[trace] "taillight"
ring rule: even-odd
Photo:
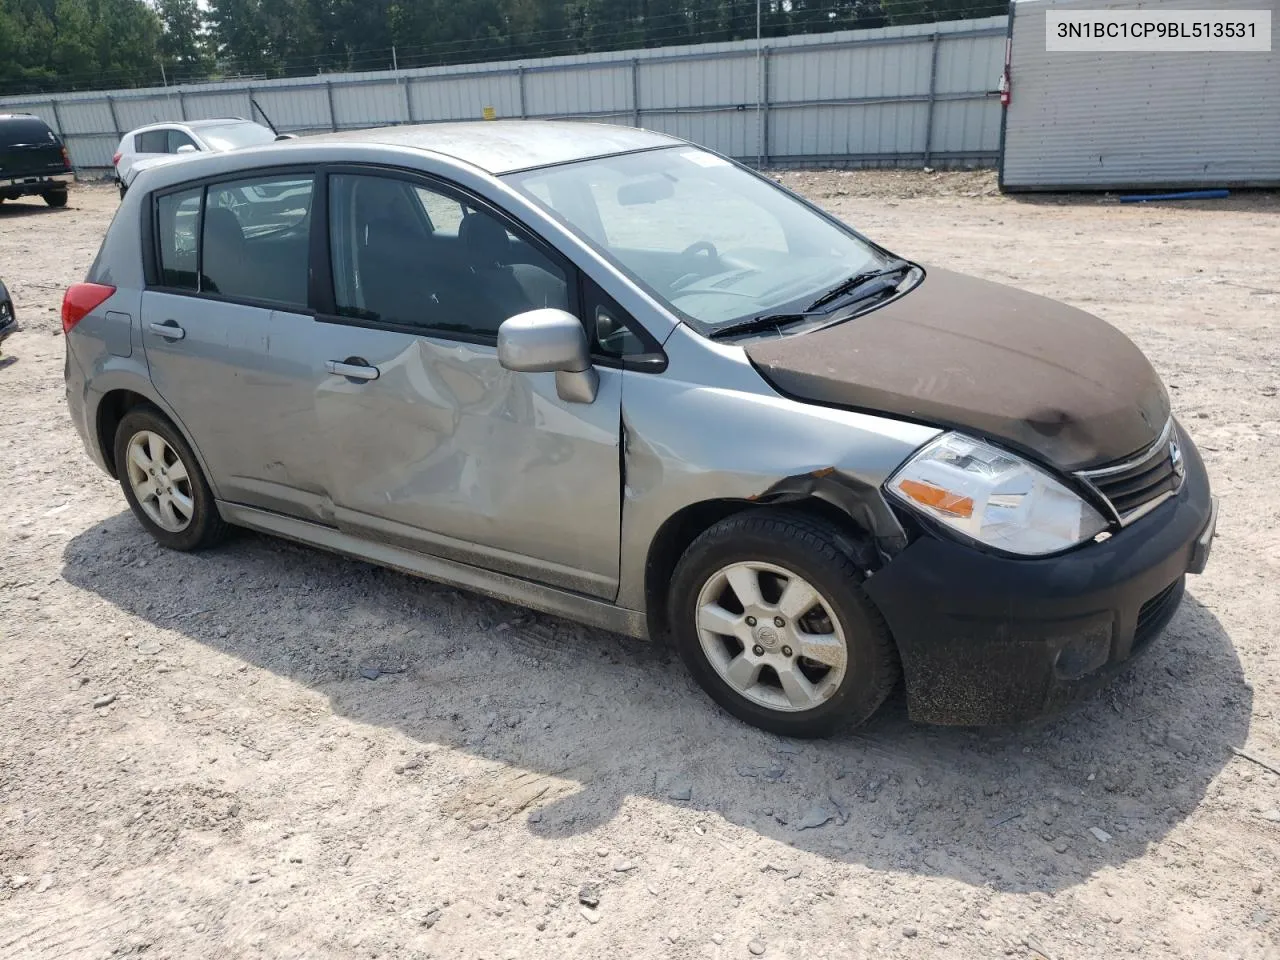
[[[71,285],[65,293],[62,308],[62,325],[64,334],[68,333],[90,312],[99,306],[116,292],[116,286],[83,282]]]
[[[112,161],[114,166],[118,166],[122,156],[122,152],[116,152],[113,156]]]
[[[65,169],[69,170],[72,169],[72,165],[68,150],[64,145],[61,149],[61,153],[63,160]]]

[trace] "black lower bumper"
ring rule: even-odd
[[[50,175],[43,174],[24,177],[0,176],[0,198],[9,199],[16,199],[26,196],[41,196],[51,193],[66,193],[69,185],[75,178],[72,173]]]
[[[1187,476],[1176,496],[1104,542],[1088,544],[1064,555],[1042,559],[1012,559],[989,554],[941,536],[922,535],[864,584],[887,620],[902,656],[910,715],[923,722],[970,725],[1018,722],[1052,711],[1106,683],[1163,630],[1181,602],[1186,574],[1203,571],[1217,515],[1204,466],[1193,444],[1183,433],[1180,438]]]

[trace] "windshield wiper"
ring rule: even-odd
[[[781,336],[781,328],[788,325],[821,316],[821,312],[806,311],[801,313],[785,313],[761,315],[730,324],[710,332],[711,339],[722,339],[726,336],[771,330],[777,330]]]
[[[910,264],[905,261],[898,260],[883,268],[877,270],[861,272],[850,277],[829,290],[817,299],[806,308],[806,313],[815,311],[852,292],[873,280],[899,273],[910,268]]]

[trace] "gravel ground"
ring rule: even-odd
[[[1004,199],[989,174],[788,172],[781,178],[901,253],[1069,301],[1118,324],[1150,355],[1205,456],[1223,508],[1213,561],[1154,650],[1107,691],[1054,720],[1003,731],[912,726],[897,700],[860,732],[822,743],[785,742],[718,713],[666,651],[254,534],[197,557],[159,551],[127,512],[120,490],[85,457],[65,411],[58,307],[63,286],[82,277],[117,203],[110,188],[78,188],[63,212],[24,202],[0,208],[0,269],[26,328],[6,343],[0,389],[0,957],[123,957],[752,958],[1280,958],[1280,778],[1255,760],[1280,767],[1280,665],[1274,639],[1280,616],[1280,197],[1248,194],[1218,203],[1131,207],[1096,198]]]

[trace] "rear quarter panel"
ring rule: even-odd
[[[81,320],[67,336],[67,398],[73,419],[93,460],[110,473],[110,438],[100,438],[98,428],[104,399],[114,391],[125,390],[140,395],[156,406],[181,430],[194,451],[207,478],[209,474],[201,451],[177,413],[163,400],[153,386],[141,338],[141,302],[145,281],[142,264],[142,225],[147,198],[144,191],[128,192],[117,210],[85,280],[116,287],[115,293]]]

